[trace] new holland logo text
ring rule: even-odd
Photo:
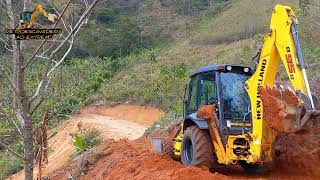
[[[262,62],[262,67],[261,65],[258,81],[257,91],[256,110],[257,120],[261,120],[262,118],[262,108],[261,110],[262,105],[260,93],[259,88],[261,86],[264,79],[265,69],[267,64],[267,60],[265,59],[263,59]]]

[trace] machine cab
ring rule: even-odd
[[[228,65],[215,65],[213,66],[208,66],[202,67],[193,72],[191,76],[190,81],[186,88],[184,104],[184,119],[198,125],[202,129],[207,129],[208,127],[205,120],[196,117],[196,113],[200,105],[205,104],[216,104],[216,112],[219,119],[217,123],[220,128],[218,128],[222,137],[229,135],[246,134],[251,131],[252,122],[250,100],[245,87],[245,82],[249,79],[252,74],[252,70],[248,67]]]

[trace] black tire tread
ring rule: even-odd
[[[173,146],[173,142],[169,139],[163,139],[163,155],[167,155],[171,157],[173,157],[174,153],[173,150],[174,150]]]
[[[193,141],[194,147],[195,149],[193,150],[194,152],[192,163],[189,165],[193,166],[202,167],[200,166],[205,166],[209,168],[213,168],[216,163],[216,157],[213,151],[214,149],[213,147],[211,138],[208,132],[209,131],[199,129],[197,126],[191,126],[186,129],[184,134],[190,137]]]

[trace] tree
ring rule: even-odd
[[[22,156],[10,149],[11,152],[19,157],[23,157],[24,162],[25,176],[26,180],[33,180],[34,156],[34,128],[33,115],[42,104],[47,97],[47,93],[51,83],[51,78],[57,68],[63,63],[73,46],[75,37],[79,31],[83,24],[87,22],[93,8],[97,4],[99,0],[93,0],[91,4],[84,0],[82,4],[73,3],[73,8],[68,7],[70,6],[72,0],[67,1],[60,12],[49,0],[49,5],[54,9],[59,21],[64,30],[63,34],[55,37],[54,39],[49,41],[43,40],[40,44],[33,41],[29,42],[16,40],[13,34],[8,39],[6,36],[0,37],[1,41],[4,43],[11,61],[7,62],[1,62],[0,67],[0,77],[5,79],[3,80],[8,82],[8,87],[11,91],[11,98],[13,102],[8,104],[18,121],[12,120],[13,123],[18,134],[22,137],[23,141],[24,154]],[[30,67],[34,63],[36,63],[35,58],[41,58],[45,60],[43,66],[42,72],[38,76],[40,77],[37,85],[32,87],[32,84],[28,84],[26,80]],[[1,27],[5,27],[14,28],[16,23],[15,15],[13,7],[12,0],[1,0],[1,7],[7,15],[7,23]],[[30,0],[23,0],[23,10],[30,10]],[[66,14],[67,10],[69,14],[71,11],[77,18],[69,18]],[[0,140],[0,145],[6,148],[6,145]],[[58,27],[58,23],[55,23],[52,28]]]

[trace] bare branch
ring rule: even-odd
[[[34,106],[31,110],[30,112],[30,116],[32,116],[38,108],[47,98],[48,97],[42,96],[39,100]]]
[[[7,42],[7,41],[0,37],[0,39],[5,45],[10,46]]]
[[[69,38],[74,35],[75,32],[78,31],[79,27],[81,27],[84,20],[91,11],[92,9],[99,0],[94,0],[94,1],[88,9],[84,12],[75,26],[69,34],[64,40],[51,54],[52,55],[53,55],[59,51],[62,47],[66,41],[68,41]]]
[[[314,0],[312,0],[314,6],[317,6],[315,7],[320,8],[320,0],[319,2]]]
[[[65,29],[69,34],[70,32],[67,27],[65,23],[63,18],[61,16],[61,19],[60,19]],[[58,15],[59,13],[55,7],[54,7],[50,1],[51,0],[48,0],[48,2],[50,5],[54,10]]]
[[[48,79],[50,79],[51,76],[55,69],[61,65],[64,61],[67,56],[70,52],[73,46],[74,42],[74,36],[76,32],[77,34],[79,30],[83,24],[84,19],[90,14],[92,9],[99,0],[95,0],[90,6],[82,15],[75,26],[65,39],[64,39],[56,49],[52,51],[49,57],[49,60],[46,67],[47,67],[47,69],[42,79],[38,85],[36,90],[34,94],[31,99],[30,104],[33,103],[34,100],[39,97],[40,94],[43,94],[40,92],[46,91],[46,87],[47,87],[49,82]],[[55,64],[50,70],[49,67],[52,61],[53,57],[63,46],[69,39],[71,36],[71,40],[69,48],[61,59],[57,62]],[[39,102],[41,105],[42,99],[41,101],[42,98],[41,97]],[[33,112],[36,110],[34,109],[31,111]],[[34,106],[37,107],[38,105]]]
[[[11,0],[6,0],[6,3],[7,11],[6,11],[9,18],[9,25],[12,29],[14,26],[14,22],[15,22],[14,18],[14,14],[13,13]],[[13,44],[15,44],[15,40],[14,35],[11,35],[11,40]]]
[[[1,0],[0,2],[3,7],[6,7],[6,4]]]
[[[20,128],[14,119],[10,118],[8,119],[12,120],[10,122],[14,125],[15,129],[21,137],[22,136],[23,136],[21,128]]]
[[[13,49],[12,48],[7,46],[7,44],[4,45],[6,46],[4,46],[7,51],[12,52],[13,52]]]
[[[7,42],[11,40],[10,39],[2,38],[0,36],[0,42],[1,40],[4,44],[5,49],[11,52],[13,51],[13,50],[12,46]]]
[[[42,79],[38,85],[37,89],[35,93],[32,98],[32,101],[39,95],[42,87],[43,87],[43,83],[45,83],[45,81],[43,81],[50,77],[52,73],[57,67],[61,65],[61,64],[65,59],[71,50],[73,46],[74,38],[74,36],[72,36],[72,41],[69,48],[62,58],[52,67],[54,68],[51,68],[45,76],[43,79],[42,77]],[[49,81],[47,81],[46,86],[47,87]],[[49,59],[51,59],[53,54],[51,54],[51,58]]]
[[[53,42],[50,47],[46,48],[48,49],[44,51],[41,53],[41,56],[43,56],[54,46],[56,41],[54,39]]]
[[[88,6],[88,1],[87,0],[83,0],[84,3],[87,8]]]
[[[8,43],[4,38],[3,40],[0,36],[0,42],[1,40],[4,44],[4,48],[7,48],[5,49],[11,52],[13,51],[12,47],[11,47],[9,43],[8,45]]]
[[[25,159],[21,156],[21,155],[10,148],[0,140],[0,146],[1,146],[8,150],[9,152],[23,160]]]
[[[12,79],[10,75],[6,70],[3,65],[0,64],[0,74],[1,74],[7,78],[7,79],[10,83],[11,87],[14,87],[14,84]]]
[[[46,59],[49,59],[49,57],[47,57],[41,54],[42,55],[36,55],[35,57]],[[24,54],[32,56],[34,54],[26,53]]]

